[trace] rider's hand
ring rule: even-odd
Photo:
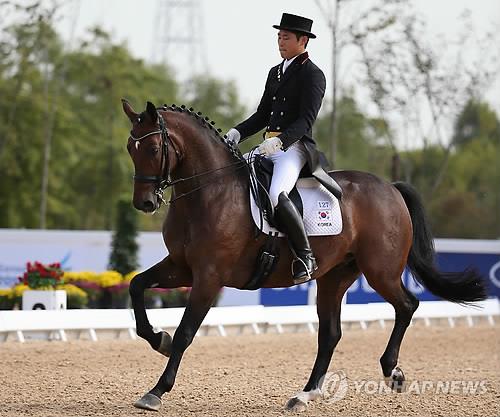
[[[266,139],[259,145],[258,149],[260,154],[268,157],[272,155],[282,149],[282,141],[278,138],[280,137],[273,137],[271,138]]]
[[[241,138],[241,135],[239,131],[233,128],[231,128],[226,134],[225,136],[227,137],[226,141],[231,142],[232,142],[237,145],[239,142]]]

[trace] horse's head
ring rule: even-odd
[[[162,187],[168,179],[170,171],[173,167],[169,156],[169,138],[163,118],[151,102],[147,102],[146,110],[138,115],[126,100],[122,100],[123,110],[133,125],[128,139],[127,148],[135,167],[133,202],[134,207],[145,212],[153,212],[158,209],[162,201],[161,193]]]

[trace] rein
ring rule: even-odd
[[[162,146],[161,175],[146,175],[136,174],[132,177],[135,181],[145,183],[155,183],[156,187],[154,193],[165,205],[169,205],[175,201],[187,196],[205,187],[226,174],[219,175],[203,184],[166,202],[163,197],[163,194],[166,189],[180,183],[211,174],[226,169],[235,167],[233,173],[248,165],[235,145],[229,142],[224,141],[229,151],[238,158],[238,161],[223,167],[218,168],[174,180],[171,180],[168,153],[169,144],[174,151],[178,160],[180,155],[168,133],[166,123],[161,114],[157,112],[160,129],[147,133],[140,137],[134,137],[131,132],[129,138],[136,142],[139,142],[151,136],[161,134]]]

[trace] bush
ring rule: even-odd
[[[15,302],[12,289],[0,289],[0,310],[10,310],[14,308]]]
[[[137,229],[138,223],[136,210],[132,207],[130,198],[123,198],[118,201],[116,223],[112,241],[112,248],[109,261],[109,268],[113,270],[117,271],[121,274],[127,274],[137,269],[138,265],[137,257],[138,249],[138,245],[136,239],[138,233]]]

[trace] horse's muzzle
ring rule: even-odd
[[[134,199],[133,204],[136,209],[142,211],[146,213],[151,213],[155,211],[158,207],[158,204],[155,197],[151,198],[143,199],[138,200]]]

